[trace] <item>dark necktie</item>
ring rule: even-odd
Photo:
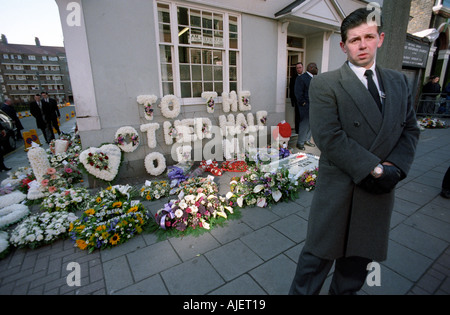
[[[382,106],[378,90],[373,79],[373,74],[372,70],[366,70],[365,75],[367,78],[368,85],[368,89],[378,106],[378,107],[381,113],[382,110]]]

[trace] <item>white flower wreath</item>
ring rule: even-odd
[[[206,104],[207,112],[210,113],[214,113],[215,99],[218,95],[217,92],[202,92],[201,97],[206,100]]]
[[[193,158],[191,157],[192,151],[192,146],[188,145],[181,145],[176,148],[177,160],[180,163],[185,163],[191,160]]]
[[[172,95],[167,95],[163,97],[159,106],[160,106],[162,115],[167,118],[171,119],[175,118],[179,115],[180,111],[180,104],[179,100],[176,96]],[[171,103],[172,105],[172,110],[169,109]]]
[[[142,132],[147,132],[147,137],[148,147],[151,148],[155,148],[157,144],[156,142],[156,138],[155,133],[160,127],[159,123],[148,123],[150,124],[145,124],[140,126],[141,133]]]
[[[29,214],[29,207],[23,204],[13,204],[0,210],[0,229],[1,229],[19,221],[27,215]]]
[[[79,156],[80,161],[88,172],[92,175],[100,179],[107,181],[112,181],[116,176],[118,172],[121,162],[121,151],[117,145],[111,144],[106,144],[99,148],[91,147],[81,152]],[[89,159],[96,159],[100,157],[100,155],[107,156],[107,162],[103,161],[106,167],[102,169],[90,164]]]
[[[168,145],[172,145],[173,143],[173,139],[178,137],[178,133],[175,127],[171,125],[173,124],[172,123],[168,121],[164,121],[163,126],[165,143]]]
[[[148,173],[154,176],[157,176],[163,173],[166,168],[166,160],[163,154],[162,154],[158,152],[152,152],[146,156],[144,161],[145,165],[145,167]],[[155,168],[155,163],[154,164],[155,161],[157,165]]]
[[[267,111],[258,111],[256,114],[257,124],[259,127],[259,129],[261,129],[266,126],[267,122]]]
[[[157,100],[157,96],[155,95],[139,95],[137,98],[137,103],[144,106],[144,108],[145,118],[148,120],[153,120],[153,111],[152,106]]]
[[[4,231],[0,231],[0,254],[6,250],[9,246],[8,235],[8,233]]]
[[[242,111],[247,111],[251,110],[251,106],[250,103],[249,98],[251,94],[249,91],[240,91],[239,94],[239,110]]]
[[[231,111],[236,112],[238,107],[237,95],[235,91],[231,91],[230,93],[227,92],[223,92],[222,95],[222,101],[223,111],[227,113]]]
[[[140,141],[139,140],[139,136],[135,128],[128,126],[124,126],[126,127],[121,127],[117,130],[115,134],[115,138],[114,142],[122,151],[127,152],[132,152],[136,150],[139,145]],[[127,140],[131,140],[128,143]]]
[[[219,125],[221,129],[222,135],[223,136],[225,137],[229,135],[233,137],[236,133],[236,128],[235,117],[232,113],[227,116],[223,115],[219,116]]]
[[[236,123],[235,125],[236,129],[236,133],[239,134],[244,133],[248,133],[249,131],[249,125],[243,113],[239,113],[236,117]]]
[[[177,142],[188,143],[197,141],[197,135],[195,132],[195,119],[191,118],[189,119],[178,120],[174,121],[174,125],[177,131],[178,136],[177,137]]]
[[[207,138],[209,139],[212,138],[212,123],[210,119],[208,118],[202,117],[204,118],[195,118],[194,126],[197,137],[200,140]]]
[[[38,182],[41,183],[44,178],[43,176],[47,173],[47,169],[50,168],[50,165],[48,157],[46,151],[41,147],[40,147],[36,144],[28,151],[27,155],[34,174]]]
[[[11,205],[20,203],[26,199],[26,195],[20,191],[16,191],[18,190],[11,192],[11,193],[0,196],[0,209]]]

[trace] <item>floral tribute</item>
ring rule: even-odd
[[[206,108],[208,113],[214,113],[215,99],[218,95],[217,92],[202,92],[201,97],[206,100]]]
[[[59,191],[51,194],[44,199],[41,204],[42,209],[49,212],[60,211],[74,212],[83,207],[86,202],[91,198],[86,188],[81,187],[79,188],[71,188]]]
[[[51,194],[56,192],[59,189],[72,187],[76,184],[83,181],[83,177],[81,172],[75,167],[67,163],[66,166],[62,165],[57,169],[55,168],[48,168],[46,174],[43,175],[43,179],[40,184],[45,189]]]
[[[116,132],[114,142],[119,148],[125,152],[132,152],[136,150],[136,149],[139,145],[139,136],[137,132],[134,128],[129,126],[119,128]]]
[[[230,192],[226,195],[231,201],[236,202],[239,207],[250,206],[267,207],[268,205],[283,201],[294,200],[298,197],[297,195],[302,186],[299,181],[292,182],[287,168],[278,169],[274,172],[265,172],[261,170],[260,165],[256,165],[254,166],[250,166],[246,173],[241,177],[233,177],[230,183]]]
[[[121,151],[117,145],[111,144],[107,144],[97,148],[92,147],[86,150],[82,151],[79,157],[80,161],[88,173],[89,173],[97,178],[108,182],[113,180],[116,176],[121,163]]]
[[[159,181],[148,181],[144,184],[140,190],[140,195],[143,200],[151,201],[159,199],[164,197],[168,197],[170,192],[170,189],[169,184],[166,180],[163,180]]]
[[[437,118],[426,117],[418,121],[419,126],[423,128],[432,129],[445,128],[449,127],[445,124],[445,121],[440,120]]]
[[[137,98],[137,103],[144,106],[144,108],[145,118],[148,120],[153,120],[153,114],[154,110],[153,110],[152,106],[157,100],[157,96],[155,95],[139,95]]]
[[[131,185],[118,185],[101,190],[86,207],[86,209],[78,219],[72,222],[69,229],[70,235],[77,248],[91,252],[97,249],[102,249],[114,247],[127,241],[143,231],[150,217],[142,204],[137,200],[131,200],[133,194]]]
[[[68,234],[68,230],[70,225],[76,218],[75,214],[64,211],[59,211],[55,212],[45,212],[30,216],[23,221],[18,225],[15,228],[11,233],[10,240],[10,244],[16,247],[26,247],[35,248],[42,245],[50,243],[58,239],[66,238]]]
[[[209,230],[216,225],[220,225],[226,220],[235,215],[234,204],[224,197],[218,195],[218,188],[216,183],[214,183],[212,175],[205,178],[201,177],[192,177],[182,183],[179,187],[178,200],[173,200],[163,206],[165,207],[160,209],[155,216],[154,229],[162,235],[172,235],[176,236],[183,235],[187,233],[200,233],[203,231]]]
[[[313,169],[315,170],[310,170],[303,173],[298,179],[300,185],[303,189],[307,191],[311,191],[315,189],[318,172],[318,168]]]

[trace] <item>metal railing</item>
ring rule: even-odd
[[[444,93],[421,93],[418,104],[416,110],[416,114],[419,116],[427,116],[446,117],[450,117],[450,95],[448,96]]]

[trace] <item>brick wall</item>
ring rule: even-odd
[[[435,0],[412,0],[411,3],[410,16],[410,20],[407,31],[411,34],[430,28],[430,23],[432,16],[432,8],[435,4]]]

